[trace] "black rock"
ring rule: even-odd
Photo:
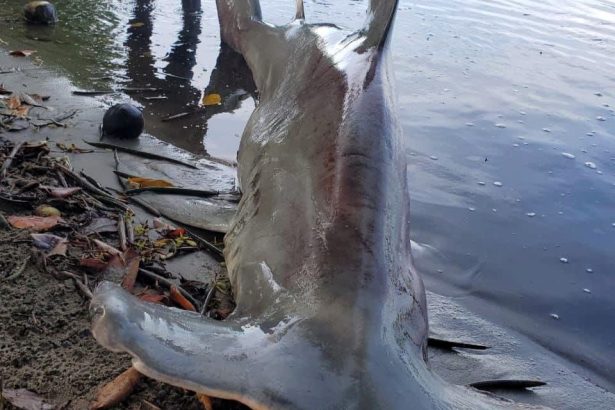
[[[55,24],[58,20],[57,13],[54,5],[46,1],[34,1],[27,3],[24,7],[24,16],[27,22],[33,24],[43,24],[50,25]]]
[[[142,132],[144,127],[144,121],[142,112],[139,109],[132,105],[127,103],[121,103],[113,106],[108,109],[103,118],[102,131],[104,136],[112,136],[122,138],[133,139],[137,139]]]

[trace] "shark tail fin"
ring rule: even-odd
[[[302,0],[296,0],[296,9],[295,20],[305,20],[305,14],[304,1]]]
[[[389,39],[398,4],[398,0],[370,0],[366,25],[363,31],[365,38],[363,48],[366,49],[375,47],[381,49],[385,47]]]

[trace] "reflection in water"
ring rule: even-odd
[[[203,140],[208,128],[208,122],[214,115],[226,112],[232,112],[239,107],[242,101],[251,96],[255,97],[255,89],[250,72],[242,57],[227,47],[222,46],[216,64],[204,93],[193,85],[192,80],[197,60],[196,55],[198,46],[200,42],[202,13],[200,0],[182,0],[182,26],[170,51],[162,60],[167,63],[160,74],[157,68],[157,62],[152,52],[152,37],[154,33],[152,16],[156,3],[151,0],[138,0],[135,4],[133,15],[125,44],[128,51],[127,62],[127,76],[130,87],[152,87],[160,89],[166,99],[147,100],[151,94],[137,94],[132,97],[145,106],[144,113],[147,119],[147,129],[159,137],[168,140],[177,146],[193,152],[204,153]],[[222,95],[222,104],[218,106],[200,106],[201,95],[215,93]],[[189,116],[167,122],[161,121],[165,117],[187,111]]]

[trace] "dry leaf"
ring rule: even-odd
[[[8,389],[4,388],[1,392],[3,398],[16,408],[24,410],[52,410],[55,406],[45,403],[43,398],[36,394],[25,389]]]
[[[117,225],[117,221],[107,218],[94,218],[88,226],[83,229],[83,234],[90,235],[96,233],[114,233],[118,231]]]
[[[66,198],[72,195],[77,192],[81,191],[81,187],[69,187],[65,188],[59,188],[51,189],[49,192],[52,197],[59,198],[61,199]]]
[[[152,179],[137,177],[128,178],[128,183],[137,188],[155,187],[159,187],[163,188],[168,187],[173,187],[174,185],[167,181],[159,179]]]
[[[221,105],[222,101],[221,95],[216,93],[212,93],[204,96],[202,100],[202,104],[205,106]]]
[[[19,108],[22,105],[21,100],[18,95],[14,94],[7,100],[7,107],[12,110]]]
[[[177,238],[186,235],[186,230],[183,228],[177,228],[167,232],[165,236],[171,238]]]
[[[102,260],[95,258],[84,258],[80,260],[80,266],[92,271],[97,272],[101,272],[107,268],[108,264],[108,263]]]
[[[21,118],[26,118],[28,115],[31,108],[30,106],[25,105],[21,105],[15,109],[11,110],[11,115]]]
[[[49,234],[31,234],[33,241],[33,245],[39,249],[46,251],[45,257],[56,255],[66,256],[68,241],[67,239],[55,235]]]
[[[185,310],[192,311],[196,312],[196,309],[192,303],[184,296],[181,293],[175,286],[171,286],[170,291],[170,296],[171,300],[178,304],[180,306]]]
[[[97,239],[94,239],[93,241],[99,249],[112,255],[122,256],[122,252],[115,248]]]
[[[96,399],[92,404],[90,410],[107,409],[125,400],[132,392],[137,383],[141,379],[141,375],[133,366],[118,376],[113,380],[101,388],[97,394]]]
[[[40,216],[9,216],[7,219],[10,224],[14,227],[20,229],[28,229],[34,231],[45,231],[55,227],[58,223],[63,222],[62,218],[58,216],[38,217]]]
[[[48,205],[41,205],[36,208],[34,212],[36,216],[43,217],[57,216],[61,216],[61,212],[58,209]]]
[[[135,250],[130,249],[124,254],[124,258],[126,265],[126,272],[124,276],[121,284],[123,288],[129,291],[133,291],[139,269],[140,262],[141,260],[139,255]]]
[[[161,294],[143,294],[139,296],[140,300],[152,303],[163,304],[165,304],[163,302],[166,298],[166,296]]]
[[[15,56],[22,57],[26,57],[31,55],[37,51],[35,50],[23,49],[25,50],[14,50],[9,52],[10,55]]]
[[[95,151],[91,149],[78,148],[74,143],[73,143],[67,146],[66,144],[62,143],[56,143],[57,147],[64,152],[73,153],[91,153]]]
[[[2,83],[1,85],[0,83],[0,93],[1,95],[5,95],[12,94],[12,91],[7,90]]]
[[[197,397],[200,402],[203,406],[204,410],[213,410],[213,405],[210,397],[206,395],[201,393],[197,393]]]
[[[145,23],[137,21],[138,22],[134,22],[130,24],[130,27],[137,28],[142,27],[146,24]]]
[[[32,95],[25,93],[21,93],[20,96],[22,103],[27,104],[31,106],[43,108],[47,108],[41,103],[43,102],[42,97],[36,94],[32,94]]]
[[[166,223],[158,218],[154,218],[153,221],[153,225],[156,230],[172,230],[176,229],[175,227],[171,225]]]

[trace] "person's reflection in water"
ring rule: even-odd
[[[207,121],[216,114],[233,111],[239,107],[242,101],[251,96],[256,98],[254,85],[251,73],[242,56],[223,44],[215,66],[204,94],[216,93],[222,96],[222,105],[218,106],[199,107],[202,91],[192,85],[197,47],[200,42],[202,10],[200,0],[182,0],[183,14],[182,27],[169,53],[162,60],[168,62],[161,73],[157,71],[155,59],[151,52],[153,30],[152,15],[154,2],[150,0],[138,0],[135,5],[134,17],[128,30],[128,38],[125,44],[128,50],[127,74],[129,79],[129,87],[155,87],[161,90],[158,94],[164,95],[168,98],[164,100],[147,100],[152,93],[134,94],[132,98],[143,104],[147,130],[160,138],[188,151],[204,154],[203,138],[207,130]],[[183,112],[194,112],[190,116],[167,122],[161,120],[167,116]]]

